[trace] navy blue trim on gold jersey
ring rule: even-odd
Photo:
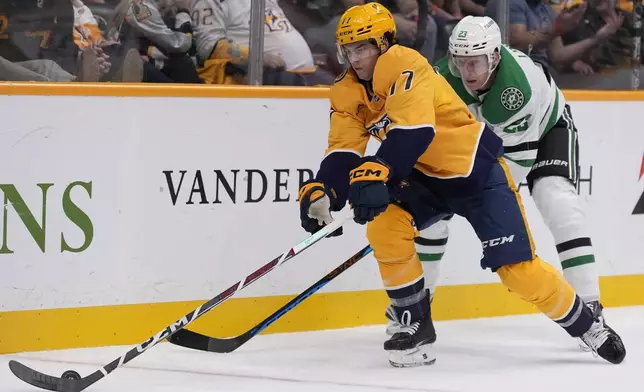
[[[334,211],[340,211],[344,206],[348,197],[349,179],[349,172],[360,164],[361,157],[355,153],[344,151],[337,151],[330,154],[325,157],[320,164],[320,168],[316,176],[317,180],[334,189],[337,196],[336,202],[332,209]]]
[[[389,180],[391,185],[396,185],[411,174],[413,168],[422,154],[426,151],[433,139],[435,134],[433,127],[429,126],[423,126],[418,128],[411,128],[397,129],[393,126],[389,131],[375,155],[380,158],[390,166],[392,173],[392,178]]]

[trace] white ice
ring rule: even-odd
[[[580,350],[575,340],[542,315],[519,316],[436,323],[438,340],[435,346],[437,361],[434,365],[415,368],[399,369],[390,367],[381,345],[386,337],[382,326],[304,333],[260,335],[231,354],[197,352],[165,343],[159,344],[90,387],[86,391],[104,392],[145,391],[165,392],[170,391],[194,392],[236,391],[325,392],[348,391],[469,391],[556,392],[560,391],[601,392],[644,391],[644,307],[606,308],[607,322],[623,337],[627,350],[626,360],[620,365],[613,365]],[[0,356],[0,392],[26,392],[39,390],[13,377],[6,364],[12,358],[43,372],[58,376],[65,370],[73,369],[85,376],[126,352],[130,346],[53,351]]]

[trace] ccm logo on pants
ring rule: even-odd
[[[483,248],[492,247],[498,246],[503,244],[512,242],[514,239],[514,234],[507,237],[502,237],[489,240],[481,242]]]

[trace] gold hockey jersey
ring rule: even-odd
[[[404,132],[411,129],[426,128],[434,133],[434,137],[428,148],[420,157],[415,167],[429,176],[443,178],[467,177],[471,173],[484,124],[476,120],[467,107],[444,78],[433,69],[425,58],[414,50],[395,44],[377,60],[372,85],[361,81],[349,70],[339,77],[331,89],[331,125],[327,155],[337,150],[354,152],[363,156],[370,136],[383,141],[390,132]]]

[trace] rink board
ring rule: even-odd
[[[0,233],[0,353],[88,346],[139,343],[306,237],[300,227],[296,198],[299,184],[316,171],[326,143],[329,119],[328,89],[257,88],[188,86],[50,85],[33,83],[0,85],[4,125],[0,135],[0,190],[4,197]],[[603,92],[567,92],[581,139],[581,196],[585,202],[602,280],[602,301],[606,306],[644,305],[644,212],[639,211],[644,185],[644,135],[640,127],[644,93]],[[342,237],[325,240],[246,289],[196,323],[194,328],[224,337],[245,331],[365,245],[364,228],[350,223]],[[441,269],[441,281],[433,312],[438,320],[530,313],[536,310],[502,288],[495,274],[479,269],[480,245],[469,227],[457,217],[451,227],[452,234]],[[373,257],[368,257],[266,331],[281,332],[358,326],[384,323],[383,308],[387,302]],[[522,192],[539,254],[559,268],[554,244],[525,188]]]

